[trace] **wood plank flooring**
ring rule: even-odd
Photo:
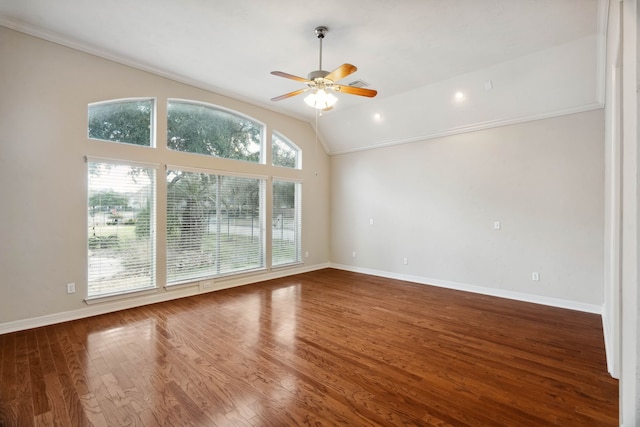
[[[601,319],[595,315],[431,287],[329,269],[37,329],[0,335],[0,426],[118,426],[397,426],[616,426],[618,413],[618,384],[606,371]]]

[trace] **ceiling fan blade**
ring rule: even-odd
[[[333,81],[331,82],[336,82],[340,80],[357,71],[357,67],[351,64],[345,63],[334,70],[324,78]]]
[[[294,80],[302,82],[309,82],[309,80],[305,78],[289,74],[284,72],[278,71],[272,71],[271,74],[274,75]]]
[[[304,88],[276,97],[272,98],[271,101],[277,101],[292,97],[303,93],[307,91],[310,88]]]
[[[375,90],[357,87],[341,85],[333,85],[333,89],[338,92],[356,95],[368,97],[372,98],[377,95],[377,91]]]

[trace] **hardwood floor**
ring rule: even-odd
[[[58,425],[63,426],[188,426],[269,426],[336,425],[359,426],[395,425],[442,426],[617,426],[618,383],[607,374],[600,316],[328,269],[71,322],[0,336],[0,426]]]

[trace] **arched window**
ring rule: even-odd
[[[154,145],[153,131],[154,127],[154,99],[121,99],[89,104],[88,109],[88,137],[92,139],[103,140],[150,147]]]
[[[264,270],[268,267],[282,267],[301,263],[301,207],[302,181],[294,178],[277,178],[271,174],[281,167],[301,169],[301,149],[277,131],[272,134],[272,165],[266,165],[266,126],[253,118],[219,107],[197,101],[168,99],[166,117],[157,117],[155,98],[127,98],[88,104],[88,139],[148,147],[152,150],[142,150],[120,147],[109,151],[116,158],[102,158],[104,145],[90,144],[87,159],[88,301],[157,289],[157,277],[166,278],[164,285],[180,285],[236,274]],[[226,163],[222,171],[203,168],[199,158],[181,153],[199,154],[233,160],[260,163],[265,175],[240,172],[240,164]],[[156,145],[156,117],[167,131],[167,148]],[[270,232],[266,225],[267,211],[271,205],[274,222]],[[166,183],[165,191],[158,191],[163,165]],[[165,214],[159,216],[158,209],[166,209]],[[157,258],[159,252],[164,252],[167,256]],[[166,274],[156,275],[164,267]],[[164,227],[165,233],[156,233]]]
[[[169,100],[167,112],[167,147],[172,150],[218,157],[259,163],[262,162],[262,143],[265,126],[245,116],[206,104],[180,100]]]
[[[272,137],[272,164],[276,166],[300,169],[301,167],[301,151],[295,144],[277,132],[273,132]]]

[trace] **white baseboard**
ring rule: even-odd
[[[0,335],[7,333],[25,330],[99,315],[122,310],[196,295],[249,284],[322,269],[329,267],[328,263],[309,266],[296,266],[285,268],[272,269],[271,271],[257,275],[246,275],[213,280],[215,285],[211,290],[200,291],[199,282],[195,282],[191,285],[181,286],[163,291],[162,287],[153,293],[102,302],[95,302],[81,309],[57,313],[31,318],[2,323],[0,323]]]
[[[205,292],[210,292],[249,284],[323,269],[329,267],[349,271],[428,285],[527,302],[591,313],[602,315],[602,306],[521,293],[429,278],[418,276],[406,275],[371,269],[331,263],[324,263],[311,266],[305,266],[277,269],[262,274],[225,278],[225,280],[215,281],[215,287]],[[151,304],[202,294],[197,282],[190,286],[182,286],[160,293],[149,294],[99,303],[94,303],[81,309],[8,322],[0,324],[0,334],[13,332],[65,322]]]
[[[568,300],[547,297],[516,292],[461,283],[410,275],[401,274],[371,269],[331,263],[328,265],[333,268],[376,276],[406,281],[416,283],[457,290],[492,296],[525,302],[533,303],[584,312],[602,315],[603,307],[598,305],[582,303]]]

